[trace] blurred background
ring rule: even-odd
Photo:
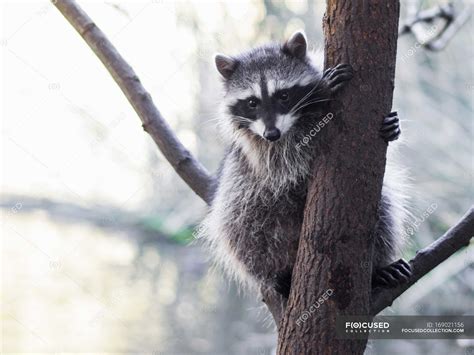
[[[140,121],[104,67],[60,13],[48,1],[2,2],[2,171],[1,179],[2,353],[129,352],[164,354],[270,354],[276,342],[275,332],[260,300],[239,293],[238,289],[210,267],[208,256],[193,240],[193,230],[205,214],[206,206],[177,176],[142,129]],[[134,69],[181,140],[211,171],[215,171],[223,151],[214,122],[220,95],[220,81],[213,64],[214,52],[232,54],[266,41],[283,39],[297,29],[304,28],[314,49],[323,45],[322,20],[326,3],[312,0],[194,2],[190,1],[79,1]],[[440,53],[426,50],[411,33],[399,38],[394,106],[403,120],[403,143],[396,142],[391,147],[399,146],[401,160],[412,178],[412,220],[407,228],[409,242],[403,256],[410,259],[417,249],[436,239],[458,220],[473,201],[473,24],[471,18]],[[397,300],[384,314],[429,315],[472,314],[474,308],[473,245],[446,261]],[[366,354],[473,354],[473,342],[450,340],[371,340]],[[446,2],[438,1],[402,1],[401,24],[406,20],[409,5],[426,9]],[[471,6],[469,2],[453,2],[457,10]]]

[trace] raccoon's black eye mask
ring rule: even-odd
[[[255,96],[249,96],[243,99],[238,99],[237,102],[229,107],[230,113],[234,116],[254,121],[266,114],[270,113],[274,115],[279,114],[286,114],[293,113],[296,115],[304,113],[320,104],[324,98],[316,86],[319,84],[316,83],[303,86],[296,85],[292,87],[278,90],[269,97],[264,97],[260,99]]]

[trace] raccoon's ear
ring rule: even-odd
[[[238,61],[228,56],[221,54],[217,54],[215,57],[215,61],[216,67],[218,71],[225,79],[229,79],[232,75],[237,67]]]
[[[301,59],[305,58],[307,50],[307,42],[304,34],[301,30],[296,32],[284,43],[283,47],[283,51],[297,58]]]

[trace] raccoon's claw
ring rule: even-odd
[[[347,82],[354,76],[352,66],[348,64],[340,64],[335,67],[326,69],[323,74],[323,79],[326,80],[330,90],[333,95],[343,88]]]
[[[388,116],[384,118],[381,129],[380,130],[380,135],[387,143],[398,139],[401,133],[399,120],[398,115],[396,111],[392,112],[388,115]]]
[[[387,266],[378,269],[374,271],[372,279],[372,287],[383,287],[392,288],[400,285],[408,281],[412,273],[410,264],[401,259]]]

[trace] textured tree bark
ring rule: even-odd
[[[381,193],[387,145],[378,136],[383,117],[390,112],[394,85],[399,8],[399,1],[368,0],[363,1],[328,0],[324,26],[326,41],[326,68],[341,63],[351,63],[356,75],[338,98],[342,104],[332,103],[330,109],[337,117],[324,128],[325,135],[317,152],[313,172],[314,176],[309,188],[302,232],[288,305],[284,316],[280,324],[278,354],[363,354],[367,340],[338,340],[335,332],[336,316],[341,315],[355,315],[370,314],[371,270],[373,235]],[[312,305],[319,305],[315,312],[308,312]],[[327,300],[320,297],[325,294],[330,294]]]

